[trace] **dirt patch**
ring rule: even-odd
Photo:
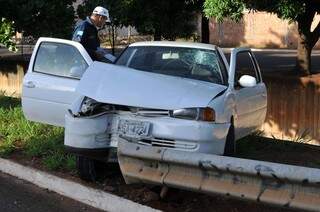
[[[292,165],[303,166],[313,168],[320,168],[320,146],[316,146],[307,144],[290,141],[285,141],[268,138],[259,137],[253,136],[249,136],[237,142],[237,157],[256,160],[287,164]]]

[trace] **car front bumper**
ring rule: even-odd
[[[101,114],[96,116],[86,117],[74,117],[68,113],[65,120],[65,145],[70,148],[77,149],[96,150],[117,147],[118,141],[123,139],[145,145],[167,148],[184,151],[205,153],[222,155],[224,151],[225,141],[231,123],[222,123],[222,124],[199,121],[179,119],[166,116],[156,117],[137,116],[129,113],[109,114]],[[126,136],[119,134],[118,130],[119,120],[146,122],[150,123],[150,128],[148,136],[134,137]]]

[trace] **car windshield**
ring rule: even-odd
[[[126,49],[116,62],[117,65],[121,65],[143,71],[174,76],[200,80],[219,84],[223,84],[223,75],[220,64],[218,53],[214,50],[200,49],[196,48],[174,47],[152,46],[133,46]]]

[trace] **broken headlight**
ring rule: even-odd
[[[83,115],[84,114],[92,113],[94,109],[97,105],[98,105],[100,104],[96,101],[90,98],[86,97],[84,98],[86,99],[84,99],[80,109],[80,111]]]

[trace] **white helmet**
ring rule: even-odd
[[[107,18],[106,21],[106,22],[110,22],[109,14],[108,10],[100,6],[97,6],[93,11],[92,13],[95,14],[103,16]]]

